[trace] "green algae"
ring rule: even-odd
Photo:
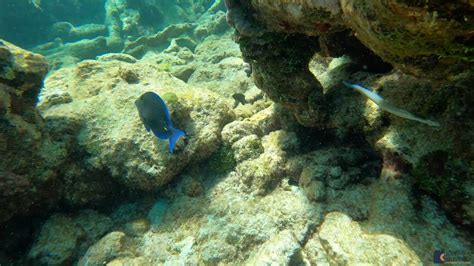
[[[15,79],[15,73],[13,69],[7,67],[3,69],[0,68],[0,78],[7,80],[11,80]]]
[[[209,168],[213,172],[218,174],[222,174],[227,172],[235,168],[237,163],[234,157],[234,154],[230,146],[226,145],[221,145],[217,151],[212,155],[211,156],[208,161],[209,163]]]
[[[158,69],[162,71],[169,72],[171,69],[172,64],[171,66],[171,64],[167,62],[163,62],[163,63],[158,64]]]
[[[169,92],[167,92],[163,94],[162,97],[166,103],[170,105],[175,104],[177,103],[179,99],[177,95],[175,93]]]

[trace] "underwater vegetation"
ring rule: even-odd
[[[474,211],[474,104],[473,5],[470,1],[340,0],[311,1],[257,0],[63,0],[3,0],[0,10],[0,241],[0,265],[347,265],[413,265],[433,263],[435,254],[444,253],[448,261],[472,263]]]

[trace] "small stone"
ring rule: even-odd
[[[185,66],[181,66],[173,67],[173,69],[171,72],[172,75],[179,79],[183,80],[184,82],[188,82],[188,81],[191,76],[195,71],[196,70],[194,66],[192,65],[183,65]]]
[[[93,265],[102,265],[107,263],[115,258],[119,256],[120,253],[124,247],[125,239],[125,234],[122,232],[111,232],[98,241],[98,242],[89,248],[83,258],[79,261],[78,266]]]
[[[139,78],[138,74],[133,71],[129,69],[127,69],[119,68],[119,76],[128,83],[131,84],[139,83]]]
[[[125,225],[125,232],[129,235],[134,236],[138,236],[142,235],[148,231],[150,227],[150,223],[147,219],[143,219],[142,217],[142,219],[138,219],[130,222]]]

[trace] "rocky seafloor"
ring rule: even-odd
[[[96,11],[95,21],[63,21],[57,17],[43,20],[49,32],[40,43],[12,37],[0,43],[0,265],[385,265],[415,265],[432,263],[435,249],[460,262],[472,262],[474,210],[473,94],[473,59],[468,31],[472,29],[472,3],[411,5],[401,1],[388,1],[391,5],[377,4],[384,1],[224,1],[202,1],[178,1],[165,7],[155,1],[105,1]],[[146,91],[158,92],[166,102],[175,126],[187,132],[170,155],[167,141],[159,141],[144,129],[134,102]],[[438,128],[388,114],[367,98],[341,84],[345,80],[367,85],[396,106],[440,123]],[[33,14],[63,8],[54,1],[24,2]],[[411,19],[423,18],[423,23],[415,21],[406,28],[399,21],[377,17],[378,13],[398,17],[402,6]],[[79,0],[64,18],[80,17]],[[401,27],[386,37],[387,27]],[[154,24],[148,16],[162,14]],[[447,31],[459,38],[442,38]],[[423,32],[423,37],[411,38],[414,32]],[[432,43],[441,39],[446,40],[437,46]],[[453,12],[464,8],[463,16]]]

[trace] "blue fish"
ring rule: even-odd
[[[165,103],[161,97],[157,94],[153,92],[147,92],[141,95],[139,99],[135,101],[139,114],[140,118],[148,132],[151,130],[157,138],[164,140],[169,138],[169,152],[173,154],[174,147],[178,139],[185,136],[185,132],[181,130],[174,128],[172,123],[168,109]]]

